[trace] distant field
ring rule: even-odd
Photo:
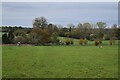
[[[118,76],[118,46],[116,45],[111,45],[113,46],[106,45],[101,49],[97,47],[92,45],[93,46],[19,46],[3,46],[3,58],[3,77],[19,78],[22,77],[27,78],[27,77],[31,78],[35,77],[33,78],[117,78]],[[103,42],[106,43],[107,43],[107,41]]]

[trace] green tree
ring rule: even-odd
[[[22,29],[18,29],[14,31],[14,35],[17,37],[18,36],[26,36],[26,32]]]
[[[66,37],[66,32],[68,32],[68,28],[64,28],[66,27],[62,28],[59,28],[59,35],[63,37]]]
[[[74,28],[76,26],[71,23],[70,23],[68,24],[67,25],[68,29],[69,27],[69,32],[71,32]]]
[[[52,43],[58,43],[59,41],[58,37],[58,33],[56,32],[52,33],[51,39],[52,41]]]
[[[30,39],[33,44],[34,44],[41,45],[39,44],[43,45],[47,43],[50,43],[51,41],[51,35],[53,32],[53,25],[51,24],[48,25],[47,19],[43,17],[38,17],[40,18],[35,18],[33,24],[33,28],[31,32],[30,33]]]
[[[9,44],[13,43],[14,36],[13,31],[14,30],[10,30],[8,33],[8,38]]]
[[[115,24],[111,27],[111,31],[112,30],[110,35],[112,36],[110,37],[115,37],[113,38],[117,37],[117,30],[118,32],[117,24]]]
[[[106,28],[107,24],[104,22],[97,22],[96,25],[97,25],[99,29],[98,38],[102,40],[104,36],[104,29]]]
[[[81,32],[83,28],[83,26],[80,22],[77,26],[77,27]]]
[[[21,36],[17,36],[19,37],[14,38],[14,43],[18,43],[19,42],[23,44],[28,43],[28,41],[25,37]]]
[[[116,33],[116,37],[120,40],[120,26],[119,26]]]
[[[29,35],[31,36],[29,36],[30,38],[30,42],[33,44],[39,44],[40,43],[42,30],[39,28],[33,28]]]
[[[30,33],[30,39],[31,43],[38,45],[43,45],[51,42],[51,35],[48,30],[49,29],[44,29],[44,30],[40,28],[33,28],[31,32]]]
[[[99,29],[105,29],[107,25],[105,22],[97,22],[97,25]]]
[[[84,38],[88,38],[89,37],[91,33],[91,29],[92,27],[90,23],[87,22],[83,24],[83,32]]]
[[[43,45],[51,42],[51,36],[48,30],[49,29],[44,29],[43,31],[42,29],[41,41],[41,42]]]
[[[53,24],[49,24],[48,27],[49,32],[51,35],[54,31],[54,25]]]
[[[52,35],[52,33],[56,32],[57,34],[59,30],[56,25],[52,24],[49,24],[48,26],[48,30],[51,35]]]
[[[4,44],[8,44],[9,43],[9,39],[7,35],[7,33],[6,33],[2,35],[2,43]]]

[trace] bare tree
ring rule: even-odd
[[[84,38],[86,38],[90,35],[92,26],[91,25],[91,24],[87,22],[88,23],[84,23],[83,26],[83,28],[84,32],[83,30]]]
[[[46,26],[47,28],[48,23],[46,18],[42,17],[38,17],[40,18],[35,18],[33,22],[33,27],[36,28],[34,27],[45,29]]]

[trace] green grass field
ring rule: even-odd
[[[101,49],[95,46],[91,45],[92,46],[19,46],[3,46],[3,52],[2,56],[3,60],[3,69],[2,67],[3,73],[3,77],[12,78],[21,78],[19,77],[26,78],[117,78],[118,76],[118,46],[116,45],[111,45],[113,46],[106,45]],[[106,43],[107,45],[107,42],[103,42]]]

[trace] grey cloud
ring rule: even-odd
[[[102,3],[96,2],[98,3],[92,2],[86,2],[88,3],[81,2],[77,3],[63,2],[58,3],[52,2],[43,2],[37,3],[31,2],[25,3],[27,2],[14,2],[12,3],[3,3],[2,7],[3,11],[2,10],[3,16],[3,23],[4,25],[8,25],[12,24],[15,25],[23,25],[32,26],[32,22],[34,18],[42,16],[46,17],[49,21],[49,22],[53,22],[53,23],[66,25],[67,23],[71,23],[76,24],[80,22],[84,22],[86,21],[94,23],[96,23],[96,21],[104,21],[108,23],[108,24],[112,24],[117,23],[117,19],[118,15],[117,13],[118,7],[117,3],[113,2],[106,3]]]

